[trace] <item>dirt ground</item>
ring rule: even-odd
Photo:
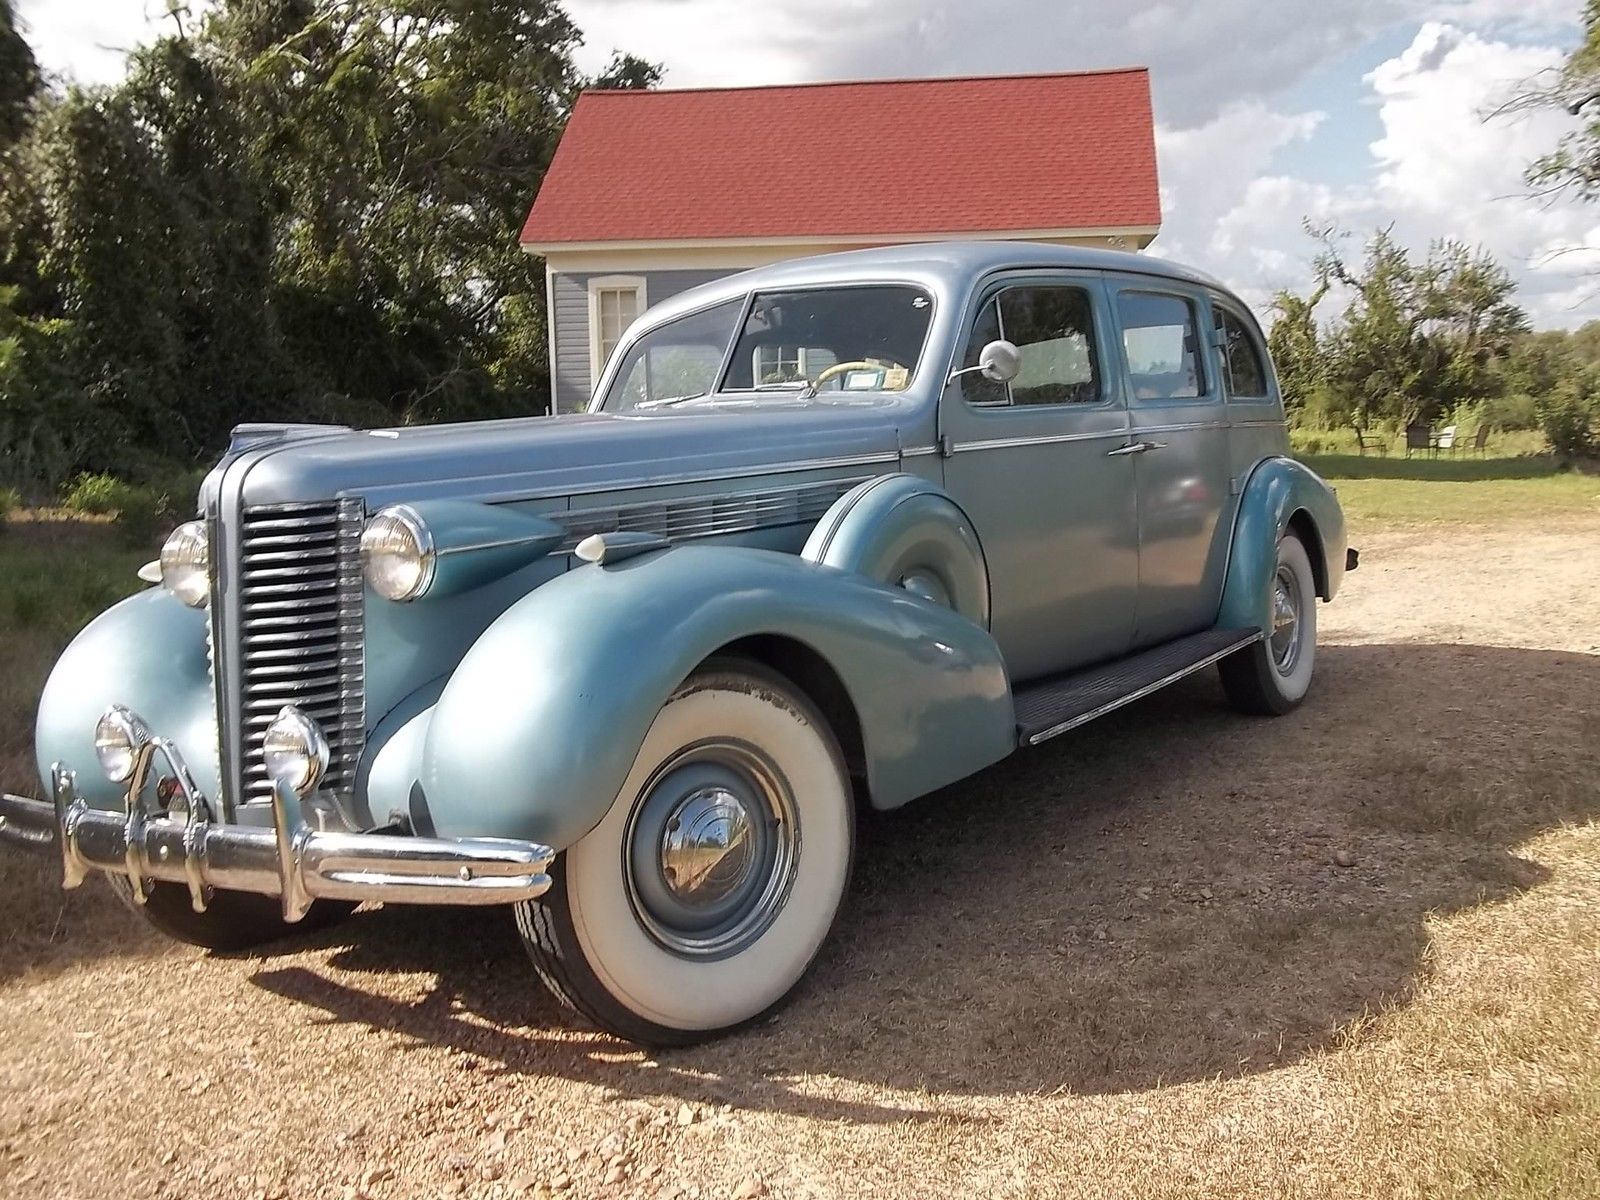
[[[708,1047],[653,1056],[571,1027],[538,985],[503,914],[379,909],[275,953],[213,957],[158,941],[96,883],[0,933],[0,1195],[33,1197],[830,1196],[1411,1195],[1495,1189],[1522,1146],[1561,1127],[1600,1054],[1600,609],[1600,522],[1582,517],[1559,528],[1409,530],[1361,537],[1364,564],[1323,618],[1318,683],[1304,708],[1277,722],[1232,716],[1208,673],[866,827],[858,874],[838,931],[792,1005],[767,1025]],[[3,890],[55,887],[52,867],[0,850]]]

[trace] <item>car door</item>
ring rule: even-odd
[[[1021,373],[1009,384],[995,383],[972,371],[946,385],[940,415],[946,486],[972,519],[984,547],[991,583],[991,626],[1015,682],[1125,653],[1131,643],[1138,564],[1133,458],[1113,453],[1126,444],[1128,417],[1119,380],[1120,358],[1111,336],[1105,284],[1096,272],[1011,274],[990,281],[973,297],[955,367],[974,366],[984,345],[1004,337],[1021,349]]]
[[[1130,418],[1130,439],[1144,449],[1135,455],[1138,513],[1139,562],[1135,646],[1151,645],[1212,626],[1221,594],[1231,513],[1228,431],[1222,384],[1210,348],[1210,314],[1204,294],[1174,280],[1130,276],[1112,280]]]

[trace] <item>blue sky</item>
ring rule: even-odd
[[[1540,205],[1523,194],[1521,167],[1576,124],[1559,112],[1514,121],[1483,118],[1520,81],[1557,66],[1579,37],[1580,0],[1121,0],[990,0],[984,5],[937,0],[572,0],[566,7],[587,36],[579,66],[597,70],[617,46],[666,64],[665,86],[748,85],[791,81],[1082,69],[1138,63],[1152,68],[1166,221],[1155,252],[1194,263],[1234,283],[1259,307],[1280,287],[1304,287],[1312,245],[1300,230],[1303,217],[1339,223],[1359,237],[1382,224],[1419,250],[1436,237],[1453,236],[1484,245],[1517,274],[1523,302],[1538,325],[1574,325],[1600,316],[1600,206]],[[19,11],[45,67],[91,83],[118,77],[124,48],[151,37],[165,20],[166,0],[20,0]]]

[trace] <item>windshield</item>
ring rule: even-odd
[[[907,285],[830,288],[756,294],[740,329],[743,301],[732,301],[654,328],[631,346],[602,404],[605,411],[630,411],[715,403],[724,393],[772,393],[775,400],[785,396],[848,399],[866,394],[902,391],[913,377],[931,322],[932,300],[925,291]],[[727,356],[727,367],[719,388],[716,378]]]

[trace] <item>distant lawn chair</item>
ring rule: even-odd
[[[1471,452],[1481,456],[1486,455],[1486,445],[1491,432],[1491,426],[1487,423],[1483,423],[1478,426],[1470,446]]]
[[[1365,456],[1368,450],[1372,449],[1382,456],[1387,456],[1388,444],[1387,439],[1377,434],[1367,432],[1357,429],[1356,433],[1358,444],[1358,451],[1360,455]]]
[[[1437,451],[1445,451],[1453,454],[1456,450],[1457,426],[1451,425],[1440,431],[1435,440],[1433,448]]]
[[[1413,451],[1419,450],[1427,452],[1432,456],[1437,454],[1437,443],[1431,425],[1423,424],[1413,424],[1405,428],[1405,453],[1407,458],[1411,457]]]

